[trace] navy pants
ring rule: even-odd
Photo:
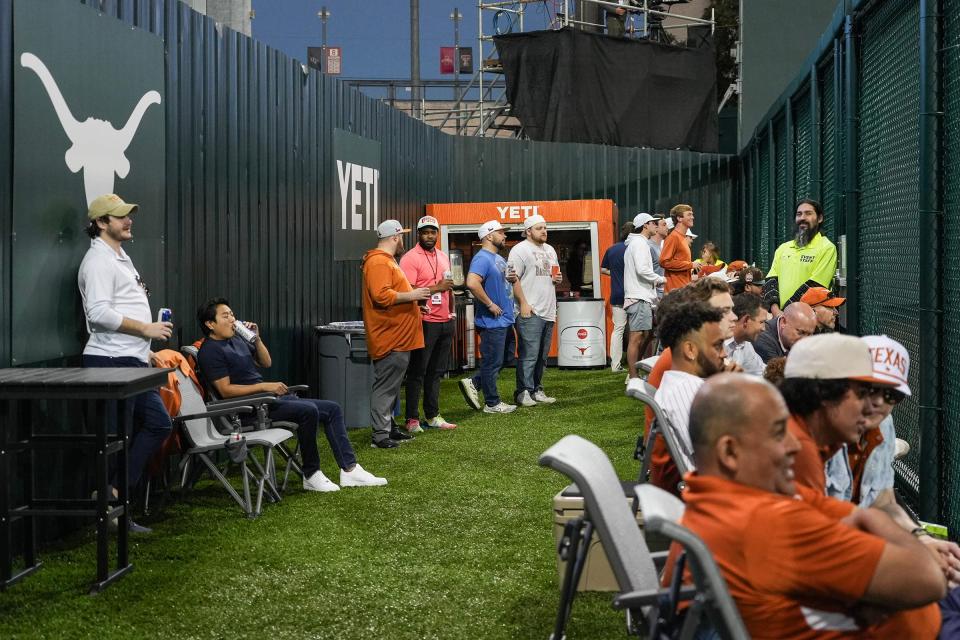
[[[294,422],[298,425],[297,432],[303,464],[303,477],[308,478],[319,469],[319,456],[316,439],[319,423],[323,423],[326,437],[338,466],[345,470],[356,464],[355,453],[347,436],[342,409],[338,403],[332,401],[297,397],[293,394],[280,397],[276,403],[269,405],[269,418],[276,421]]]
[[[128,443],[128,480],[131,491],[137,486],[148,463],[153,455],[171,433],[172,423],[156,389],[152,389],[127,400],[126,404],[127,418],[132,414],[133,420],[133,432]],[[149,365],[133,357],[113,357],[93,355],[82,355],[82,363],[84,367],[94,367],[107,368],[118,367],[147,368]],[[117,433],[116,416],[116,401],[109,401],[107,406],[108,410],[108,432]],[[116,473],[112,470],[111,477]]]

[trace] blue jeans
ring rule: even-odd
[[[319,469],[319,456],[316,439],[318,423],[323,422],[326,437],[338,466],[345,470],[356,464],[356,456],[347,435],[342,409],[338,403],[332,401],[297,397],[293,395],[279,397],[276,403],[269,405],[269,416],[271,420],[293,422],[298,425],[297,432],[303,464],[303,477],[308,478]]]
[[[147,465],[154,454],[171,434],[172,426],[171,418],[167,412],[156,389],[152,389],[127,400],[126,404],[127,420],[132,414],[133,422],[133,432],[128,444],[128,483],[131,491],[137,486]],[[103,368],[117,367],[146,368],[150,366],[134,357],[113,357],[93,355],[82,355],[82,366],[90,368],[98,367]],[[108,432],[117,433],[116,416],[116,401],[108,401]],[[115,474],[115,470],[111,470],[111,478]]]
[[[534,314],[527,318],[518,316],[516,323],[518,338],[518,359],[516,371],[516,384],[515,399],[524,391],[528,391],[531,395],[535,392],[542,389],[542,379],[551,345],[554,322],[545,320]]]
[[[473,377],[473,385],[482,389],[486,405],[492,407],[498,405],[501,401],[497,388],[497,380],[499,373],[503,366],[505,340],[508,327],[490,328],[476,327],[481,339],[480,349],[481,357],[481,363],[479,375]]]

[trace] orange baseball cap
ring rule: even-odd
[[[811,287],[801,297],[800,301],[807,304],[812,307],[818,306],[833,307],[838,307],[844,304],[847,299],[834,296],[829,290],[823,287]]]

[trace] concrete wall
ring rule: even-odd
[[[801,65],[816,45],[820,36],[828,26],[838,3],[834,0],[741,0],[741,68],[742,86],[739,148],[743,148],[772,103],[776,100],[800,70]]]
[[[182,0],[194,10],[207,15],[217,22],[247,36],[252,36],[252,28],[251,24],[252,18],[252,0]]]

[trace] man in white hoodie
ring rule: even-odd
[[[656,287],[664,283],[665,278],[656,274],[653,268],[649,240],[656,234],[658,222],[649,213],[640,213],[634,219],[634,232],[626,239],[627,247],[624,259],[624,308],[628,316],[629,337],[627,355],[629,374],[628,391],[640,384],[636,363],[640,356],[640,348],[648,332],[652,329],[653,317],[653,306],[658,300]]]

